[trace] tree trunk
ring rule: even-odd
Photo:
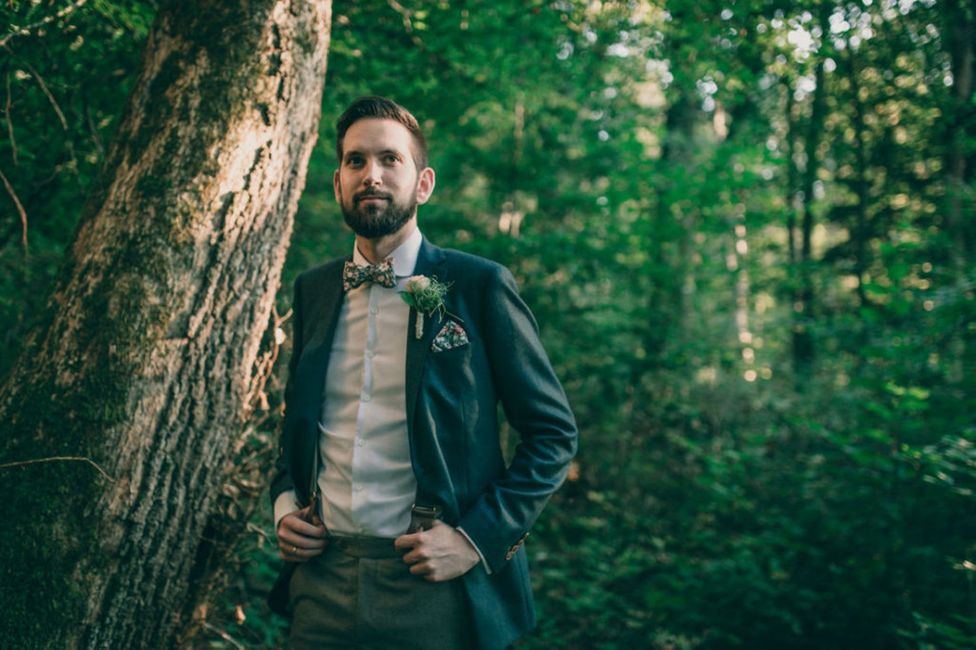
[[[855,209],[855,221],[851,237],[853,241],[854,265],[856,280],[856,289],[859,305],[864,308],[870,304],[864,286],[864,278],[868,263],[867,257],[868,235],[868,216],[869,192],[868,167],[864,134],[865,130],[865,113],[863,101],[861,100],[859,78],[860,70],[855,51],[849,47],[846,51],[848,80],[851,91],[851,99],[850,104],[854,111],[852,118],[855,141],[854,146],[856,173],[854,187],[857,198]]]
[[[791,79],[786,79],[783,84],[785,91],[785,106],[787,161],[786,196],[786,221],[788,256],[789,265],[788,274],[790,295],[792,300],[798,285],[797,272],[796,217],[798,210],[799,199],[798,195],[799,173],[795,158],[797,148],[796,143],[797,138],[798,120],[794,117],[795,107],[794,93]]]
[[[950,60],[953,83],[953,95],[951,104],[946,112],[948,125],[945,162],[948,190],[947,210],[945,214],[946,230],[957,247],[953,256],[957,272],[964,272],[976,246],[976,228],[971,217],[967,217],[967,207],[971,212],[973,201],[973,190],[967,185],[972,175],[971,165],[966,165],[973,156],[973,140],[976,136],[976,111],[973,107],[972,97],[976,64],[976,9],[956,0],[944,2],[943,10],[946,20],[944,39]]]
[[[940,6],[945,20],[943,41],[950,60],[953,90],[951,98],[944,110],[946,118],[944,167],[946,193],[943,228],[948,235],[948,267],[946,275],[956,285],[952,290],[962,296],[969,291],[969,281],[972,276],[972,260],[976,251],[976,220],[972,217],[976,203],[976,188],[973,184],[976,158],[976,109],[972,100],[976,75],[976,9],[969,3],[958,0],[948,0]],[[967,376],[967,361],[972,354],[972,334],[968,336],[958,329],[952,333],[949,344],[947,377],[951,383],[961,383]]]
[[[74,242],[55,286],[46,319],[33,334],[0,393],[0,418],[5,430],[0,450],[3,531],[0,535],[0,627],[7,647],[159,648],[169,646],[185,623],[190,574],[205,526],[226,476],[226,465],[243,432],[247,394],[263,331],[268,323],[319,120],[330,23],[331,1],[165,2],[148,39],[143,66],[101,176],[84,206]]]
[[[799,272],[799,283],[793,304],[794,321],[793,328],[793,358],[798,387],[802,388],[811,374],[815,353],[815,347],[810,325],[814,317],[814,301],[812,245],[812,237],[814,222],[813,205],[818,166],[818,153],[826,111],[826,93],[823,60],[816,62],[815,81],[816,85],[804,145],[806,163],[802,176],[803,199],[802,212]]]

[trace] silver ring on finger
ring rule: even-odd
[[[293,545],[291,548],[291,553],[293,554],[297,554],[298,550],[297,546]]]

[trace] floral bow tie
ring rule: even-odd
[[[343,273],[343,287],[345,291],[358,287],[364,283],[375,283],[392,289],[396,284],[392,264],[392,258],[386,258],[383,262],[377,265],[358,265],[351,261],[345,261]]]

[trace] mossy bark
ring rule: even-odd
[[[172,645],[191,610],[189,577],[205,526],[226,477],[228,459],[244,431],[245,395],[274,299],[319,120],[330,24],[330,0],[165,2],[148,39],[142,69],[103,172],[85,203],[73,244],[55,286],[45,321],[34,333],[0,393],[0,465],[0,570],[0,631],[6,647],[66,647],[157,648]],[[90,458],[109,475],[107,479],[88,462],[66,460],[9,466],[16,462],[57,456]]]

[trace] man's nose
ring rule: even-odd
[[[377,185],[381,183],[381,170],[380,165],[373,161],[369,161],[365,163],[363,179],[364,185],[369,186]]]

